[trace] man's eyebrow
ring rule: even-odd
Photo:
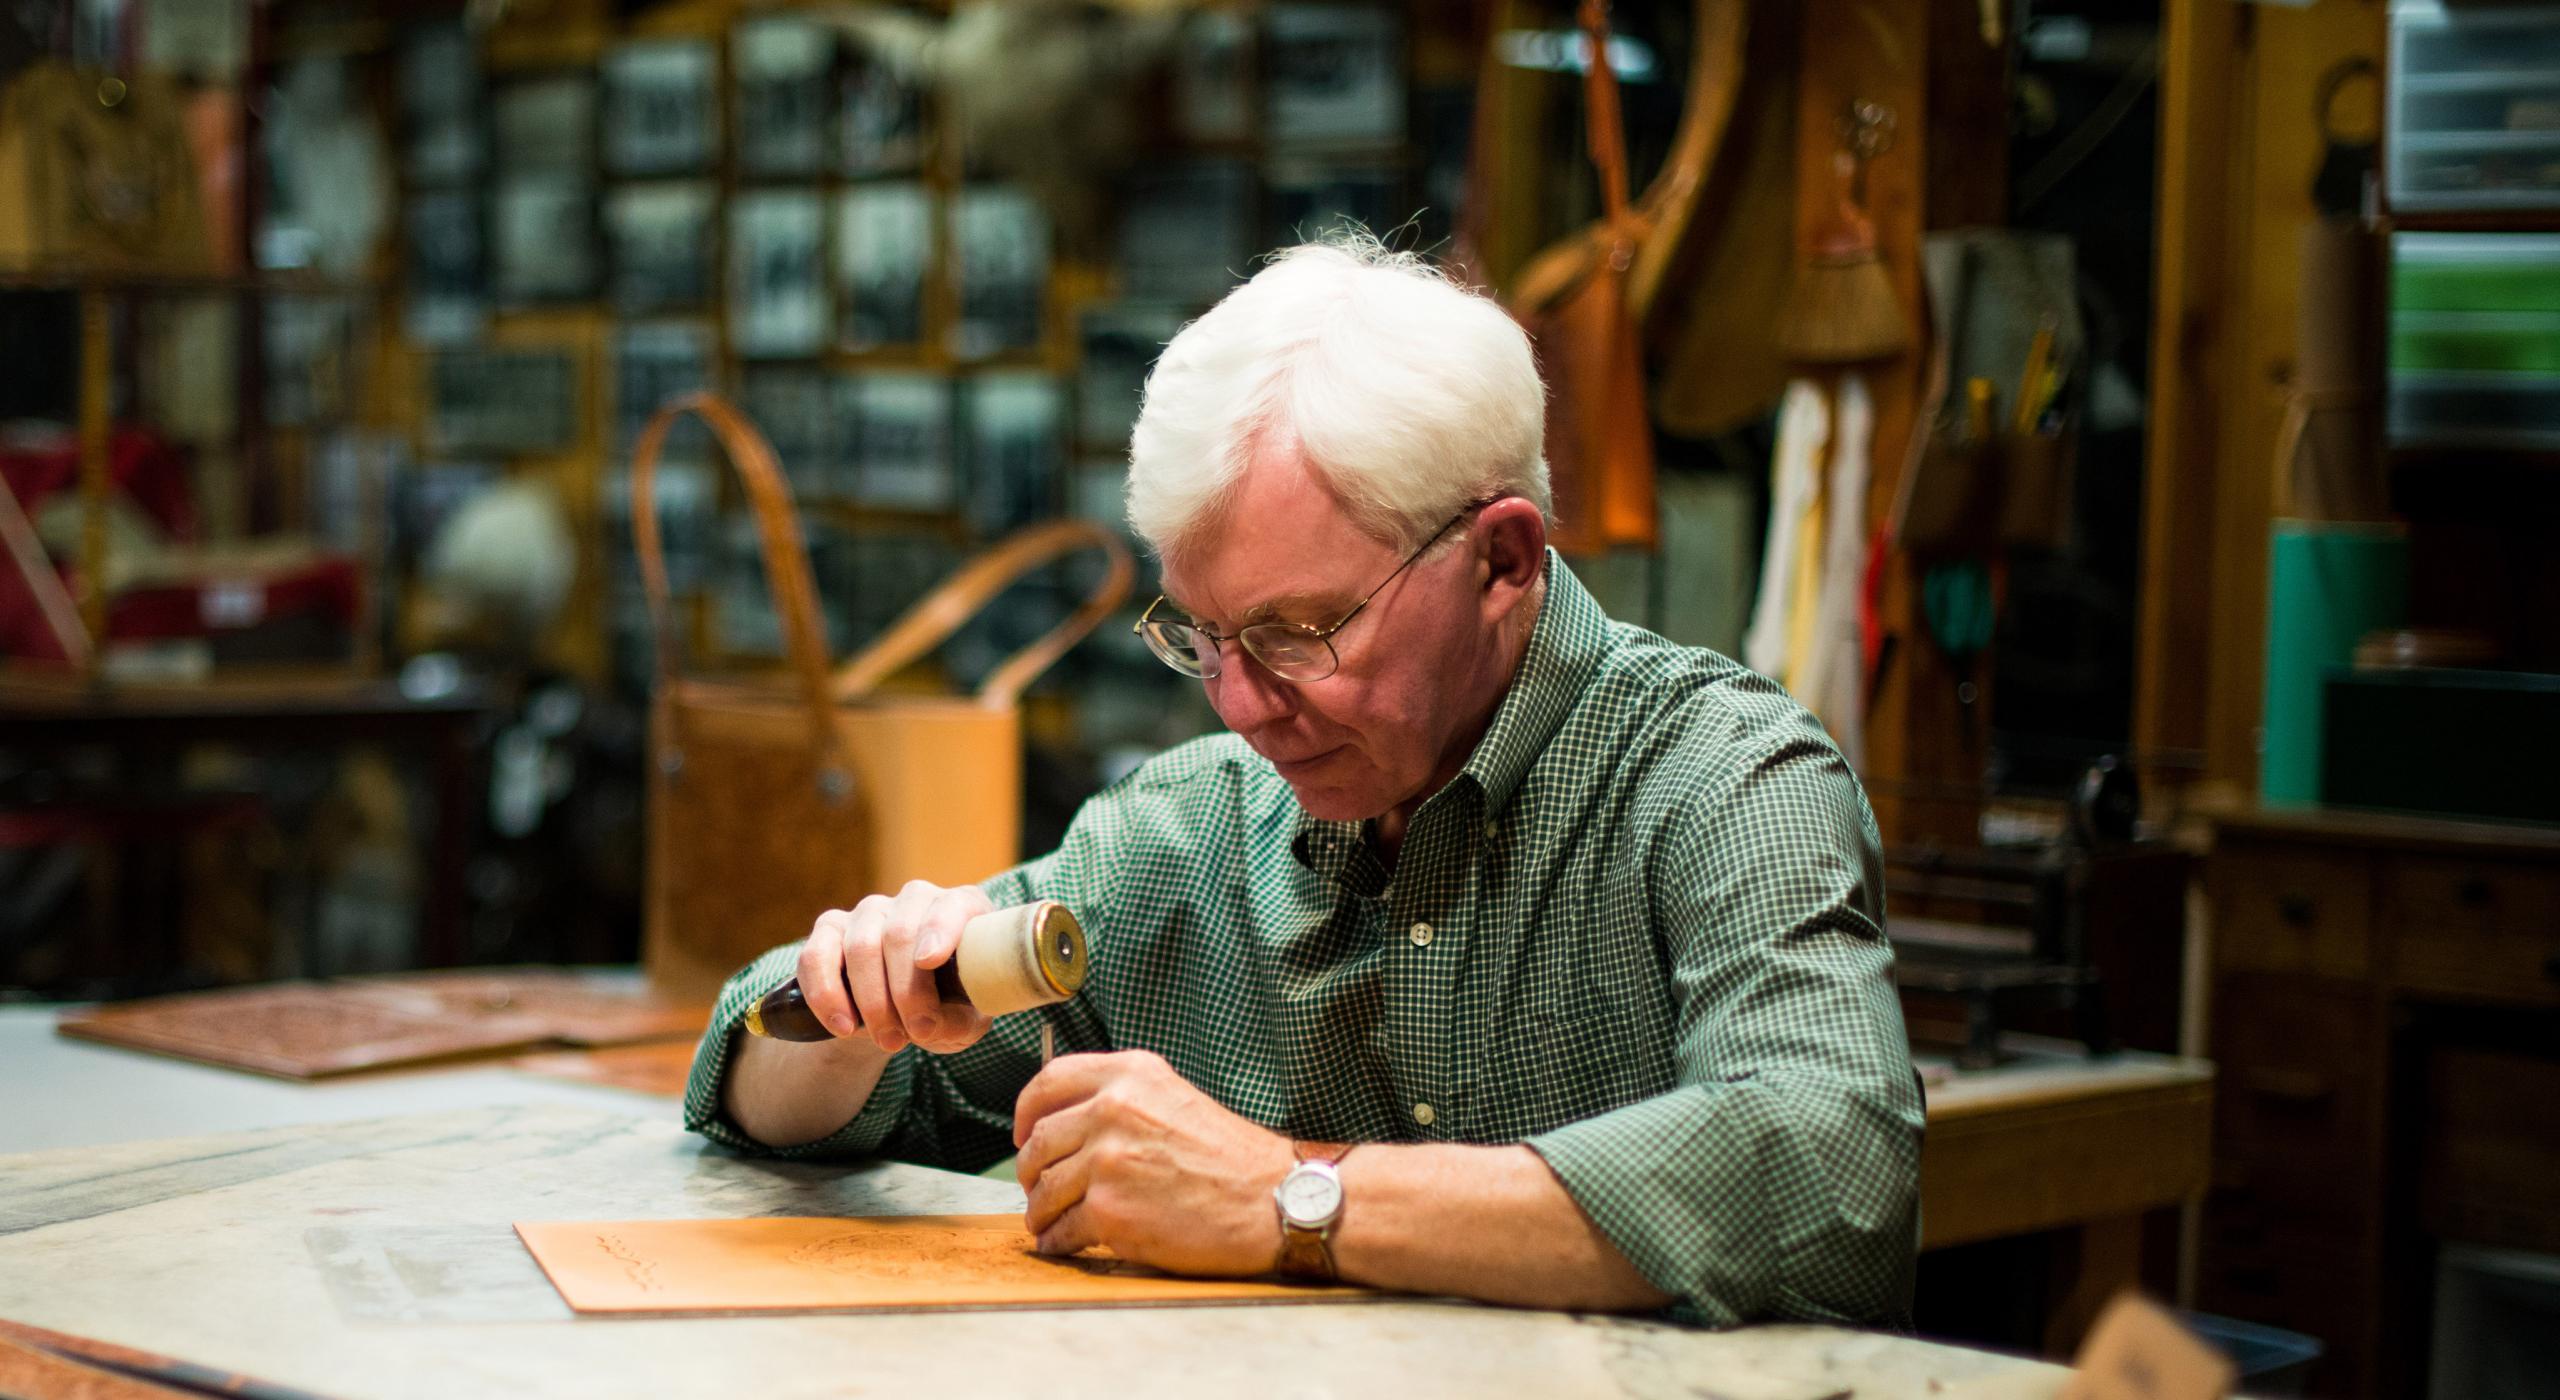
[[[1329,604],[1336,608],[1347,607],[1347,602],[1338,602],[1329,595],[1302,592],[1279,595],[1261,602],[1246,610],[1238,620],[1238,625],[1250,625],[1257,622],[1276,620],[1295,620],[1288,615],[1322,612]],[[1195,621],[1207,620],[1199,611],[1190,607],[1168,590],[1162,594],[1169,606]]]

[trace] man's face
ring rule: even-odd
[[[1224,723],[1273,764],[1311,816],[1328,820],[1368,819],[1424,795],[1452,747],[1481,715],[1477,703],[1496,652],[1475,552],[1465,542],[1421,559],[1397,576],[1331,641],[1341,664],[1324,680],[1300,683],[1274,676],[1235,643],[1222,646],[1220,673],[1203,681],[1208,699]],[[1362,535],[1332,497],[1284,447],[1256,456],[1220,525],[1165,564],[1163,580],[1169,607],[1229,638],[1243,625],[1272,620],[1329,628],[1402,563],[1404,553]]]

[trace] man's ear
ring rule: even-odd
[[[1506,496],[1480,509],[1473,533],[1479,544],[1479,557],[1485,570],[1483,587],[1490,593],[1503,595],[1497,612],[1506,613],[1534,588],[1543,574],[1546,552],[1546,521],[1534,503],[1520,496]]]

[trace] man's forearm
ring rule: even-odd
[[[802,1044],[743,1034],[728,1067],[722,1102],[731,1120],[747,1135],[771,1147],[798,1146],[831,1135],[855,1117],[868,1102],[890,1058],[867,1037],[859,1035]]]
[[[1416,1292],[1452,1294],[1524,1306],[1612,1311],[1650,1310],[1673,1301],[1650,1283],[1582,1211],[1543,1159],[1527,1146],[1399,1145],[1362,1146],[1341,1164],[1345,1205],[1333,1244],[1342,1276],[1356,1282]]]

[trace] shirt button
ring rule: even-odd
[[[1412,1110],[1415,1121],[1422,1126],[1429,1126],[1436,1120],[1436,1111],[1428,1102],[1417,1102]]]
[[[1483,826],[1483,836],[1490,841],[1498,838],[1500,830],[1498,821],[1488,819]]]
[[[1412,924],[1408,932],[1409,941],[1416,947],[1428,947],[1434,936],[1434,930],[1428,922],[1417,922]]]

